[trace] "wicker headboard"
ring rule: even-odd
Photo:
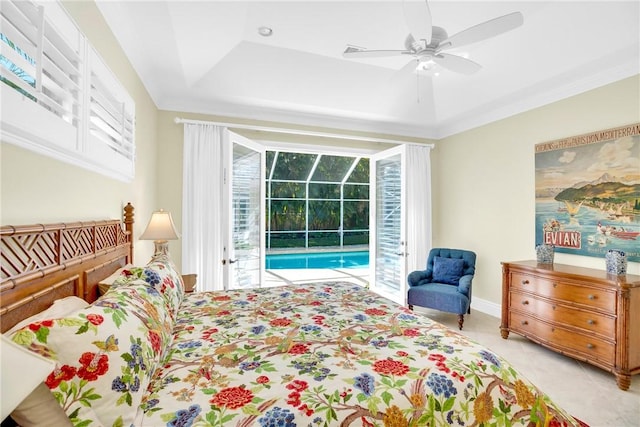
[[[124,265],[133,262],[133,251],[132,238],[134,218],[133,207],[130,203],[124,209],[124,221],[115,220],[29,225],[23,226],[1,226],[0,231],[1,240],[0,251],[1,258],[0,305],[0,328],[3,333],[20,321],[47,308],[57,299],[72,295],[82,298],[91,303],[98,297],[98,283]]]

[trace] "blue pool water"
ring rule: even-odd
[[[326,268],[367,268],[369,265],[369,251],[354,251],[352,252],[329,252],[307,253],[281,254],[274,254],[266,255],[266,269],[295,269]]]

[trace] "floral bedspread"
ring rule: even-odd
[[[551,402],[548,397],[520,375],[505,361],[490,351],[440,324],[395,304],[357,285],[342,283],[324,284],[189,294],[183,301],[175,324],[172,351],[163,367],[157,369],[137,415],[136,426],[340,426],[529,425],[579,425],[576,421]]]

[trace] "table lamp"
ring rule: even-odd
[[[42,383],[55,368],[55,361],[41,356],[15,343],[2,334],[0,349],[0,367],[1,399],[0,408],[1,420],[5,419],[38,385]]]
[[[177,240],[179,237],[172,219],[171,213],[161,209],[158,211],[153,212],[152,216],[146,229],[139,238],[141,240],[154,240],[155,248],[154,254],[152,258],[163,256],[169,258],[168,240]]]

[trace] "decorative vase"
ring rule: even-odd
[[[617,275],[626,275],[627,265],[627,257],[624,251],[612,249],[608,250],[605,256],[606,264],[606,269],[607,273]]]
[[[537,262],[543,264],[553,264],[554,256],[554,246],[547,244],[540,244],[536,246],[536,252]]]

